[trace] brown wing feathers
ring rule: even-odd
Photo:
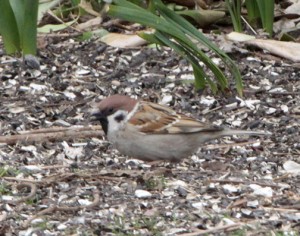
[[[207,132],[221,130],[220,128],[214,127],[193,119],[184,115],[178,114],[174,111],[166,107],[158,105],[153,103],[145,102],[140,102],[140,105],[134,117],[131,118],[129,122],[135,125],[139,126],[141,132],[146,133],[152,133],[161,134],[174,133],[172,134],[180,133],[184,133]]]

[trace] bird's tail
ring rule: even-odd
[[[272,135],[272,133],[263,131],[259,131],[243,130],[236,130],[228,129],[224,129],[221,131],[221,135],[223,136],[240,135],[257,136],[268,136]]]

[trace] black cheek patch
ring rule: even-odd
[[[115,117],[115,119],[116,121],[120,123],[120,122],[124,120],[125,116],[122,114],[121,114]]]

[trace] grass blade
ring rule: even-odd
[[[274,0],[266,0],[262,1],[260,0],[256,0],[260,13],[261,18],[264,29],[268,32],[271,37],[273,33],[274,9],[274,4],[275,6]]]
[[[230,58],[225,53],[212,43],[200,32],[196,28],[183,18],[167,8],[160,0],[153,0],[152,3],[161,15],[162,17],[156,15],[125,0],[115,0],[116,6],[111,4],[109,11],[109,15],[151,27],[157,30],[155,37],[151,37],[151,42],[158,40],[162,44],[172,47],[176,52],[185,57],[191,62],[194,69],[198,67],[194,72],[196,80],[196,86],[203,87],[203,81],[206,81],[211,87],[213,91],[216,91],[217,87],[205,74],[198,61],[201,60],[214,74],[219,85],[222,90],[228,87],[227,79],[219,67],[215,65],[209,57],[198,48],[196,44],[192,42],[188,36],[192,37],[212,50],[222,59],[231,71],[235,79],[240,81],[236,82],[237,86],[237,90],[240,95],[242,94],[241,81],[239,70]],[[201,76],[206,80],[197,79],[201,77]],[[176,42],[170,40],[170,38],[174,39]],[[164,35],[160,35],[161,32]]]

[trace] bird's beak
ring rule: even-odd
[[[107,118],[103,115],[104,114],[98,111],[96,112],[92,112],[91,115],[91,120],[94,121],[100,121],[105,119]]]
[[[102,128],[105,134],[107,134],[108,130],[108,122],[107,118],[102,112],[98,111],[94,112],[92,112],[91,115],[91,120],[94,121],[100,121]]]

